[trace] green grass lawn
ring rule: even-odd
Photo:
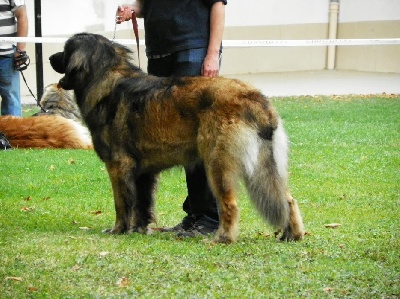
[[[350,97],[346,98],[302,97],[272,99],[283,119],[291,141],[290,168],[292,193],[299,202],[307,233],[303,241],[295,243],[278,243],[273,236],[273,230],[260,219],[242,190],[239,203],[241,210],[240,233],[237,243],[229,245],[213,245],[199,238],[182,240],[175,238],[174,234],[158,233],[145,236],[137,234],[114,236],[101,233],[102,229],[111,227],[115,219],[111,188],[103,165],[92,151],[68,150],[16,150],[0,151],[0,298],[400,298],[400,97]],[[156,208],[158,219],[157,227],[175,225],[184,215],[181,206],[186,194],[184,172],[180,167],[163,172],[161,177]],[[324,227],[332,223],[342,224],[335,229]]]

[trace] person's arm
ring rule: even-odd
[[[28,33],[28,20],[27,13],[25,5],[20,7],[15,10],[14,14],[17,20],[17,37],[27,37]],[[26,43],[22,43],[21,42],[17,43],[17,50],[21,51],[25,51],[26,45]]]
[[[122,22],[130,20],[132,17],[132,10],[135,11],[137,17],[141,18],[142,16],[141,12],[142,10],[142,0],[137,0],[132,4],[125,4],[118,6],[117,13],[116,12],[117,18],[117,23],[122,23]]]
[[[203,65],[202,72],[203,76],[214,77],[218,76],[220,63],[219,64],[220,48],[221,44],[223,35],[225,20],[225,4],[222,2],[217,2],[212,5],[210,15],[210,38],[206,56],[204,60]]]

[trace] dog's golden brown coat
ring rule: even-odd
[[[64,50],[51,56],[49,60],[56,71],[65,75],[59,82],[62,88],[74,90],[81,113],[91,133],[95,150],[106,165],[113,189],[116,214],[116,222],[110,233],[140,232],[145,234],[148,230],[148,224],[153,221],[154,192],[158,173],[163,169],[177,165],[189,166],[198,163],[204,163],[210,186],[219,203],[220,211],[220,226],[215,238],[217,242],[231,243],[237,239],[239,215],[235,187],[240,177],[244,180],[251,199],[263,217],[283,232],[281,240],[297,240],[303,237],[303,224],[297,204],[288,191],[287,157],[288,142],[279,116],[266,97],[257,90],[241,81],[224,78],[189,77],[185,78],[159,78],[145,74],[131,62],[131,51],[99,35],[83,33],[75,35],[66,42]]]

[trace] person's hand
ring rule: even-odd
[[[15,52],[14,61],[14,68],[19,71],[21,71],[26,70],[30,63],[30,61],[29,57],[26,53],[26,51],[18,50]]]
[[[202,70],[202,74],[203,76],[212,77],[217,77],[219,74],[220,61],[219,60],[219,53],[217,54],[207,54],[203,62]]]
[[[116,23],[119,24],[125,21],[129,21],[132,17],[132,11],[130,7],[128,6],[118,6],[118,8],[116,14]]]

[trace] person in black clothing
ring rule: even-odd
[[[131,19],[133,9],[137,16],[144,17],[146,53],[148,60],[148,73],[159,77],[180,76],[206,76],[213,77],[218,76],[222,51],[222,37],[224,26],[226,0],[138,0],[133,3],[120,6],[117,12],[117,19],[119,23]],[[219,221],[217,203],[208,185],[203,164],[191,168],[185,167],[188,195],[183,204],[183,209],[187,214],[179,224],[170,228],[164,228],[163,231],[177,232],[178,236],[191,237],[213,233],[218,229]]]

